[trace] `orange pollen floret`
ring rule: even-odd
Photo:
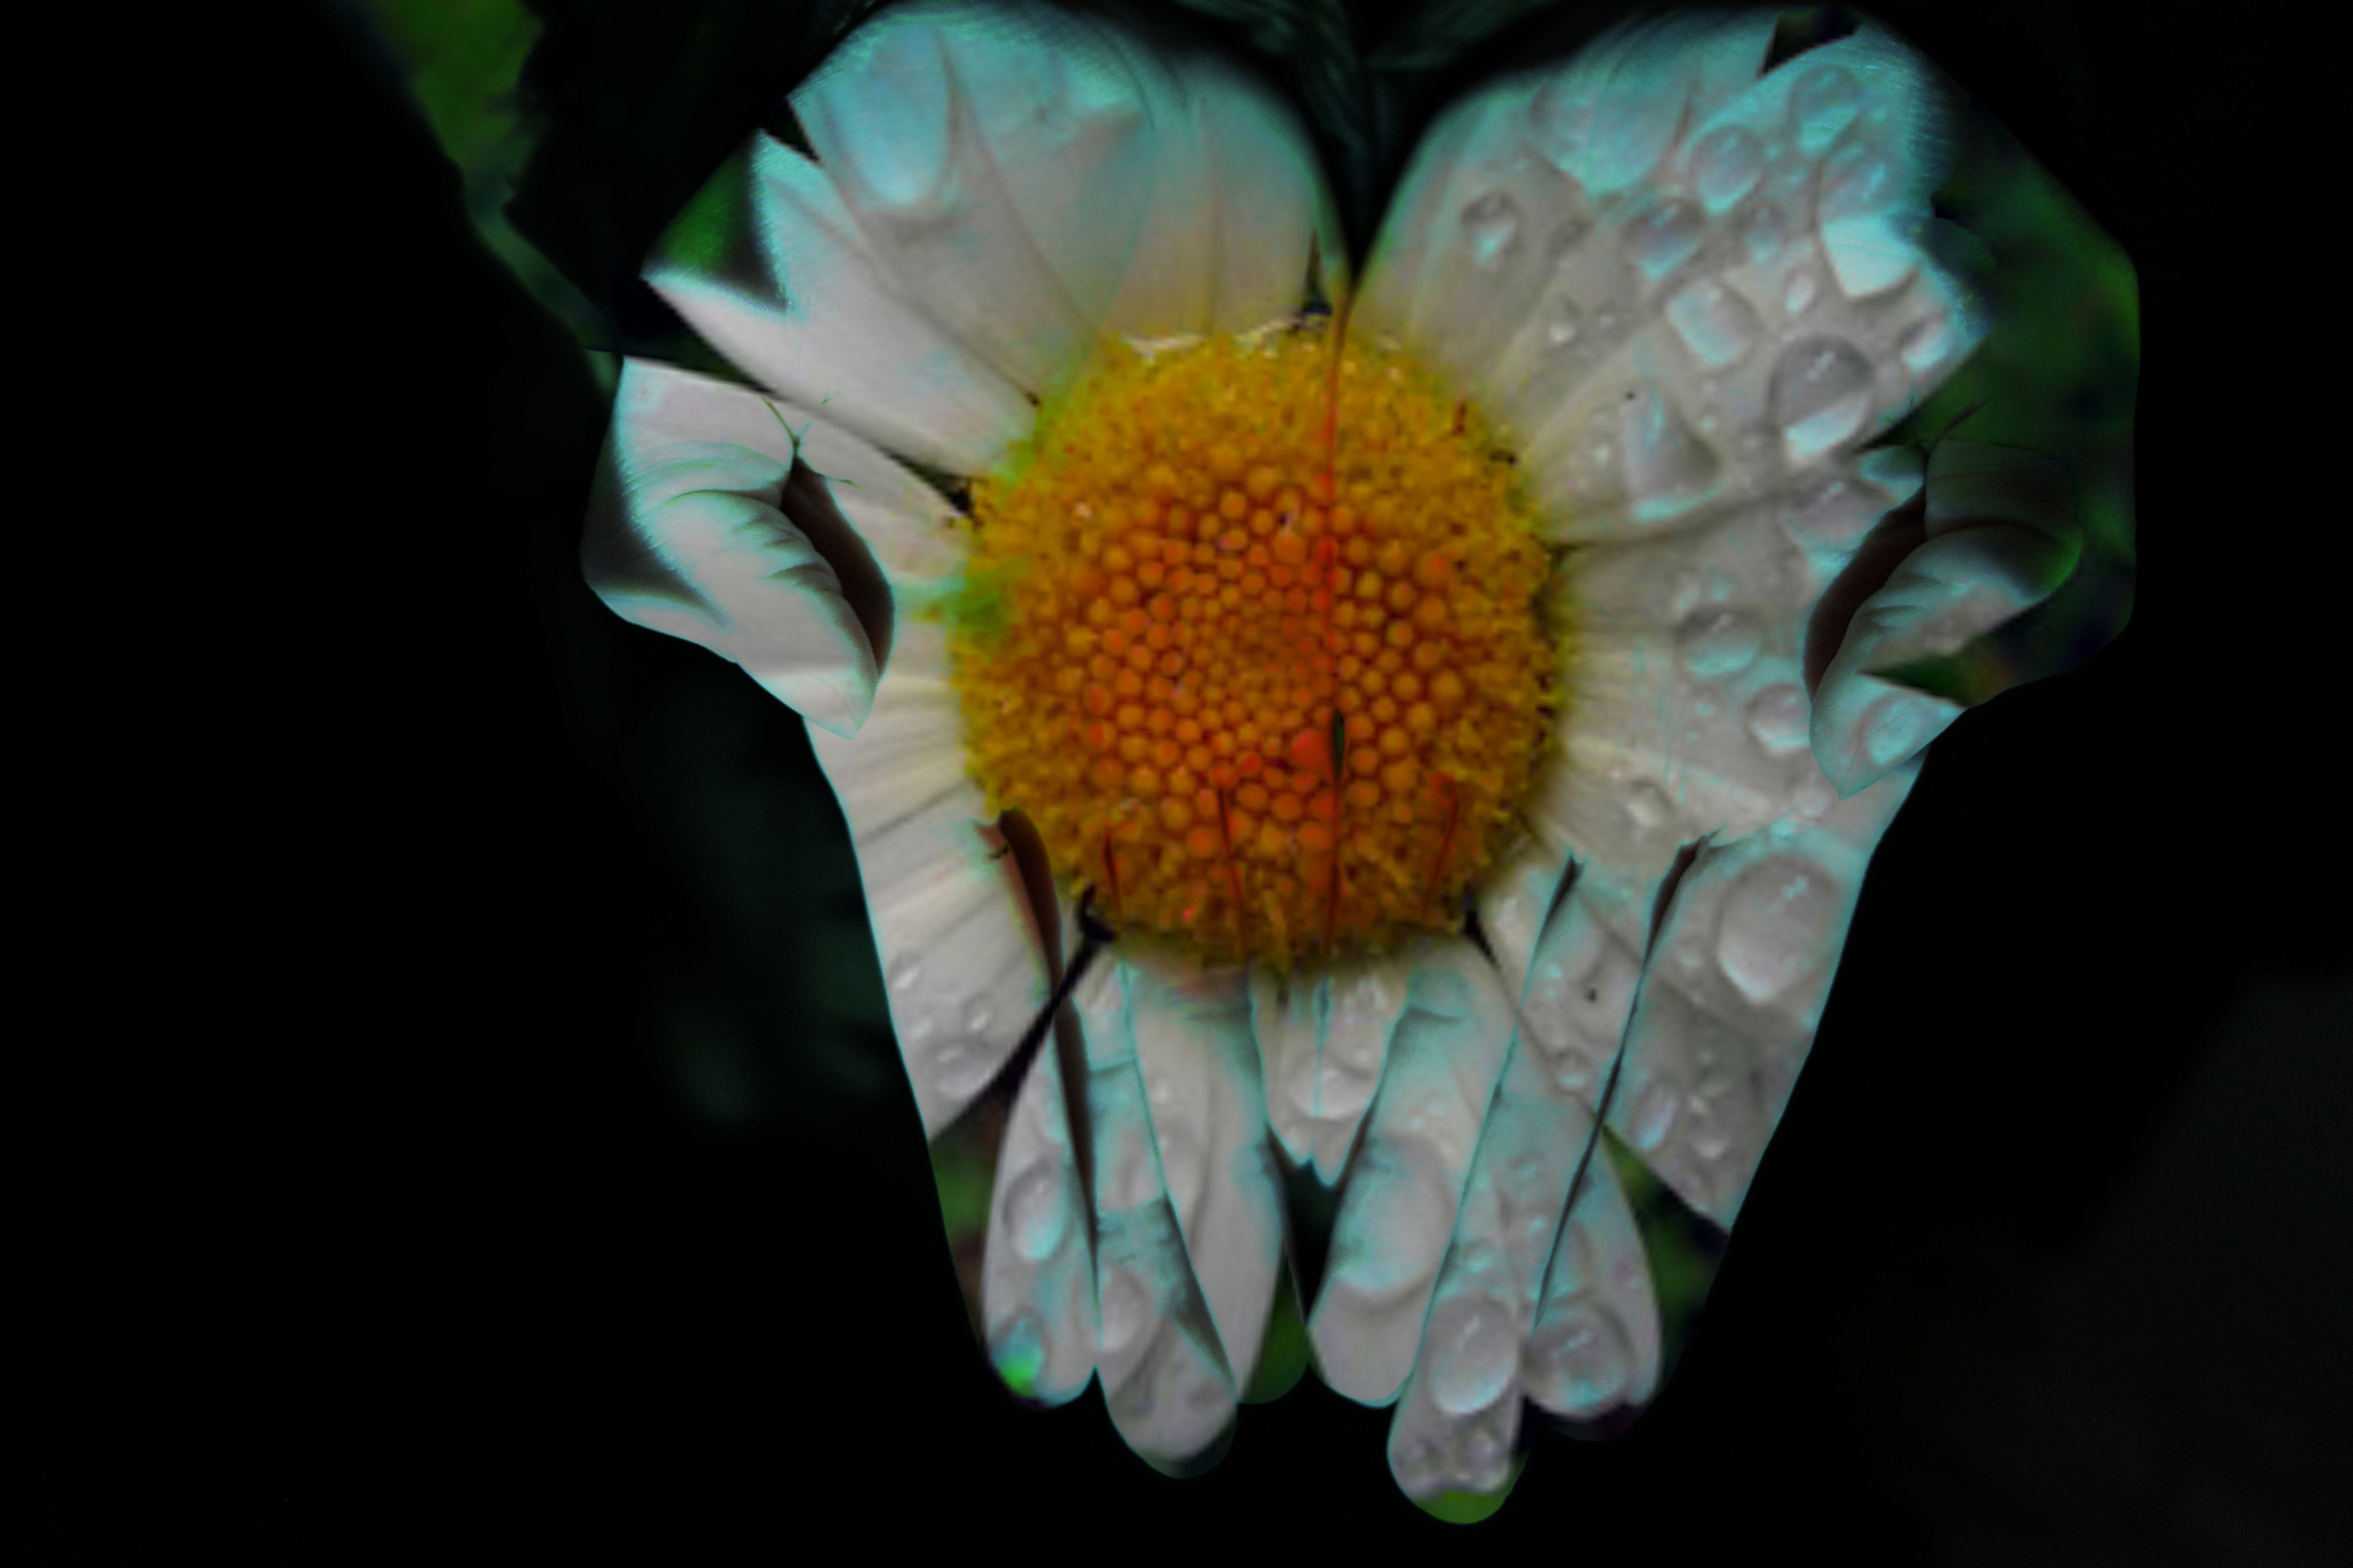
[[[970,769],[994,810],[1025,812],[1066,895],[1093,890],[1095,910],[1122,932],[1156,937],[1211,963],[1300,961],[1388,948],[1419,932],[1458,929],[1467,889],[1514,838],[1555,718],[1556,631],[1544,619],[1551,566],[1513,465],[1476,412],[1401,354],[1356,343],[1338,349],[1314,321],[1292,330],[1144,353],[1113,342],[1071,389],[1051,400],[1004,472],[974,482],[965,587],[945,607]]]

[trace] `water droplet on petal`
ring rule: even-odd
[[[1101,1341],[1106,1352],[1118,1352],[1132,1344],[1144,1325],[1147,1313],[1147,1301],[1142,1285],[1126,1269],[1112,1268],[1103,1286],[1100,1305]]]
[[[1809,158],[1820,153],[1853,121],[1862,106],[1862,89],[1852,75],[1836,65],[1820,65],[1808,71],[1793,87],[1788,102],[1789,119],[1801,152]]]
[[[1947,319],[1940,315],[1921,322],[1910,331],[1903,341],[1900,351],[1905,365],[1915,374],[1928,374],[1948,359],[1957,339]]]
[[[1652,831],[1665,822],[1671,811],[1671,803],[1662,788],[1648,781],[1635,783],[1628,791],[1624,801],[1627,813],[1639,828],[1646,832]]]
[[[1898,168],[1893,159],[1881,150],[1857,143],[1839,149],[1825,161],[1819,218],[1825,226],[1841,220],[1883,216],[1895,207],[1903,194]]]
[[[1475,265],[1486,270],[1496,269],[1508,260],[1515,249],[1522,220],[1519,207],[1508,194],[1492,191],[1472,200],[1462,208],[1460,220]]]
[[[1712,279],[1699,279],[1680,291],[1668,302],[1665,312],[1670,322],[1695,357],[1707,368],[1717,371],[1737,363],[1752,348],[1761,328],[1755,310],[1743,297]]]
[[[1069,1230],[1070,1206],[1061,1171],[1051,1161],[1041,1159],[1017,1174],[1008,1190],[1004,1205],[1006,1230],[1017,1252],[1034,1263],[1051,1256]]]
[[[1820,868],[1791,856],[1773,856],[1746,868],[1727,892],[1719,914],[1716,950],[1717,961],[1728,980],[1753,1002],[1766,1002],[1788,990],[1826,958],[1831,924],[1837,915],[1835,890]]]
[[[903,994],[909,992],[920,982],[923,972],[920,962],[913,954],[905,954],[893,961],[888,973],[888,983],[892,993]]]
[[[1818,288],[1816,278],[1810,270],[1801,268],[1791,273],[1785,285],[1783,305],[1785,314],[1791,317],[1801,315],[1810,308],[1817,297]]]
[[[1817,335],[1787,345],[1774,365],[1768,393],[1770,418],[1781,429],[1787,458],[1793,466],[1812,460],[1858,432],[1872,411],[1874,381],[1870,362],[1855,346],[1839,338]]]
[[[1669,199],[1643,212],[1628,224],[1622,242],[1625,257],[1652,282],[1671,272],[1698,250],[1704,232],[1704,222],[1695,205],[1678,199]]]
[[[1544,329],[1546,342],[1555,349],[1565,348],[1578,336],[1581,324],[1581,314],[1572,300],[1563,298],[1555,301],[1548,314]]]
[[[1750,262],[1759,264],[1771,260],[1779,253],[1786,237],[1787,221],[1778,208],[1769,205],[1759,205],[1749,213],[1740,226],[1740,236],[1745,251]]]
[[[1690,1146],[1702,1161],[1712,1163],[1720,1159],[1729,1150],[1730,1135],[1714,1107],[1694,1097],[1689,1106],[1688,1140]]]
[[[927,1074],[937,1088],[952,1097],[975,1094],[986,1087],[997,1065],[996,1054],[987,1040],[969,1037],[954,1037],[942,1041],[929,1055],[926,1064]]]
[[[1752,664],[1761,648],[1762,634],[1754,618],[1739,611],[1721,608],[1704,611],[1684,624],[1679,632],[1683,667],[1697,680],[1716,680],[1736,673]]]
[[[1651,522],[1677,516],[1711,499],[1720,487],[1723,464],[1716,453],[1692,430],[1672,402],[1657,389],[1645,385],[1630,409],[1626,426],[1628,482],[1635,501],[1632,513],[1638,521]]]
[[[1457,1298],[1432,1316],[1428,1352],[1430,1358],[1430,1390],[1433,1404],[1450,1415],[1465,1415],[1484,1408],[1503,1394],[1514,1371],[1519,1347],[1511,1314],[1491,1297]]]
[[[1925,699],[1897,691],[1878,700],[1864,715],[1857,728],[1864,751],[1874,766],[1883,768],[1913,755],[1932,738],[1936,727],[1937,713]]]
[[[1622,1333],[1611,1319],[1588,1301],[1569,1304],[1553,1322],[1541,1327],[1529,1346],[1527,1381],[1530,1395],[1547,1407],[1573,1416],[1592,1414],[1620,1397],[1628,1383],[1629,1366]]]
[[[993,1011],[986,996],[976,995],[965,1002],[962,1010],[962,1016],[965,1029],[974,1034],[986,1034],[994,1017]]]
[[[1738,126],[1725,126],[1706,134],[1694,147],[1690,167],[1694,188],[1709,214],[1720,214],[1736,205],[1755,187],[1764,170],[1764,153],[1756,135]]]
[[[1747,728],[1761,748],[1770,755],[1783,755],[1800,749],[1808,743],[1810,721],[1810,705],[1802,689],[1795,683],[1783,682],[1771,685],[1757,691],[1747,705]]]
[[[1675,1121],[1678,1112],[1677,1094],[1672,1087],[1662,1079],[1652,1079],[1638,1097],[1630,1118],[1630,1140],[1638,1150],[1646,1153],[1655,1151],[1664,1142]]]

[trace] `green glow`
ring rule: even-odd
[[[1472,1524],[1485,1520],[1500,1510],[1510,1495],[1526,1465],[1525,1454],[1513,1458],[1502,1487],[1493,1494],[1447,1490],[1432,1498],[1413,1498],[1416,1506],[1445,1523]]]

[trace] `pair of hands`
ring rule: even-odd
[[[1184,1346],[1219,1343],[1218,1331],[1129,1337],[1149,1317],[1213,1316],[1225,1285],[1194,1231],[1219,1185],[1202,1175],[1273,1133],[1296,1162],[1346,1183],[1308,1321],[1326,1381],[1368,1403],[1398,1398],[1391,1463],[1410,1492],[1446,1479],[1499,1483],[1513,1383],[1546,1409],[1580,1416],[1647,1400],[1663,1367],[1659,1304],[1630,1199],[1596,1122],[1688,1209],[1728,1229],[1812,1037],[1869,857],[1916,775],[1919,752],[1968,706],[2080,661],[2120,628],[2130,599],[2129,422],[2137,344],[2129,268],[2039,168],[1978,117],[1921,245],[1983,293],[1993,330],[1965,365],[1843,479],[1780,499],[1776,523],[1807,558],[1778,606],[1802,619],[1802,683],[1749,708],[1744,721],[1767,754],[1810,753],[1820,776],[1765,819],[1688,824],[1634,785],[1618,848],[1551,845],[1481,900],[1492,965],[1417,973],[1413,996],[1296,995],[1266,979],[1167,1000],[1184,1047],[1137,1026],[1137,993],[1162,982],[1122,963],[1099,966],[1071,998],[1084,1046],[1039,1056],[1037,1071],[963,1115],[928,1067],[912,1073],[943,1168],[992,1190],[984,1211],[943,1190],[976,1318],[1009,1379],[1046,1395],[1078,1392],[999,1300],[1064,1298],[1071,1321],[1088,1321],[1113,1415],[1141,1452],[1193,1453]],[[860,731],[911,635],[894,622],[888,579],[921,570],[923,544],[860,523],[902,473],[728,388],[626,379],[611,466],[589,542],[590,578],[626,615],[727,652],[827,731]],[[1150,1212],[1185,1227],[1198,1279],[1145,1305],[1123,1295],[1172,1238],[1124,1233],[1115,1217]],[[1229,1385],[1263,1393],[1282,1381],[1283,1295],[1271,1331],[1221,1321]],[[1335,1021],[1351,1006],[1402,1023],[1372,1049]],[[1091,1168],[1087,1197],[1039,1197],[1037,1171]],[[1529,1354],[1485,1303],[1515,1291],[1527,1300]],[[666,422],[702,439],[688,457],[631,445]],[[1240,1225],[1256,1258],[1282,1222],[1261,1214]],[[1087,1200],[1097,1216],[1089,1249],[1068,1246]],[[1629,580],[1651,568],[1631,552],[1611,568]],[[1177,1061],[1198,1077],[1159,1096]],[[1172,1200],[1153,1210],[1145,1174]]]

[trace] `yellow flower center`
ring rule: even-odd
[[[1042,417],[1009,476],[975,483],[968,591],[951,638],[972,772],[995,811],[1018,807],[1034,824],[1066,894],[1092,889],[1094,909],[1117,930],[1163,935],[1208,962],[1272,961],[1385,948],[1413,932],[1458,926],[1465,888],[1511,839],[1548,729],[1555,658],[1538,607],[1549,563],[1511,466],[1472,409],[1402,357],[1303,328],[1144,354],[1118,344]]]

